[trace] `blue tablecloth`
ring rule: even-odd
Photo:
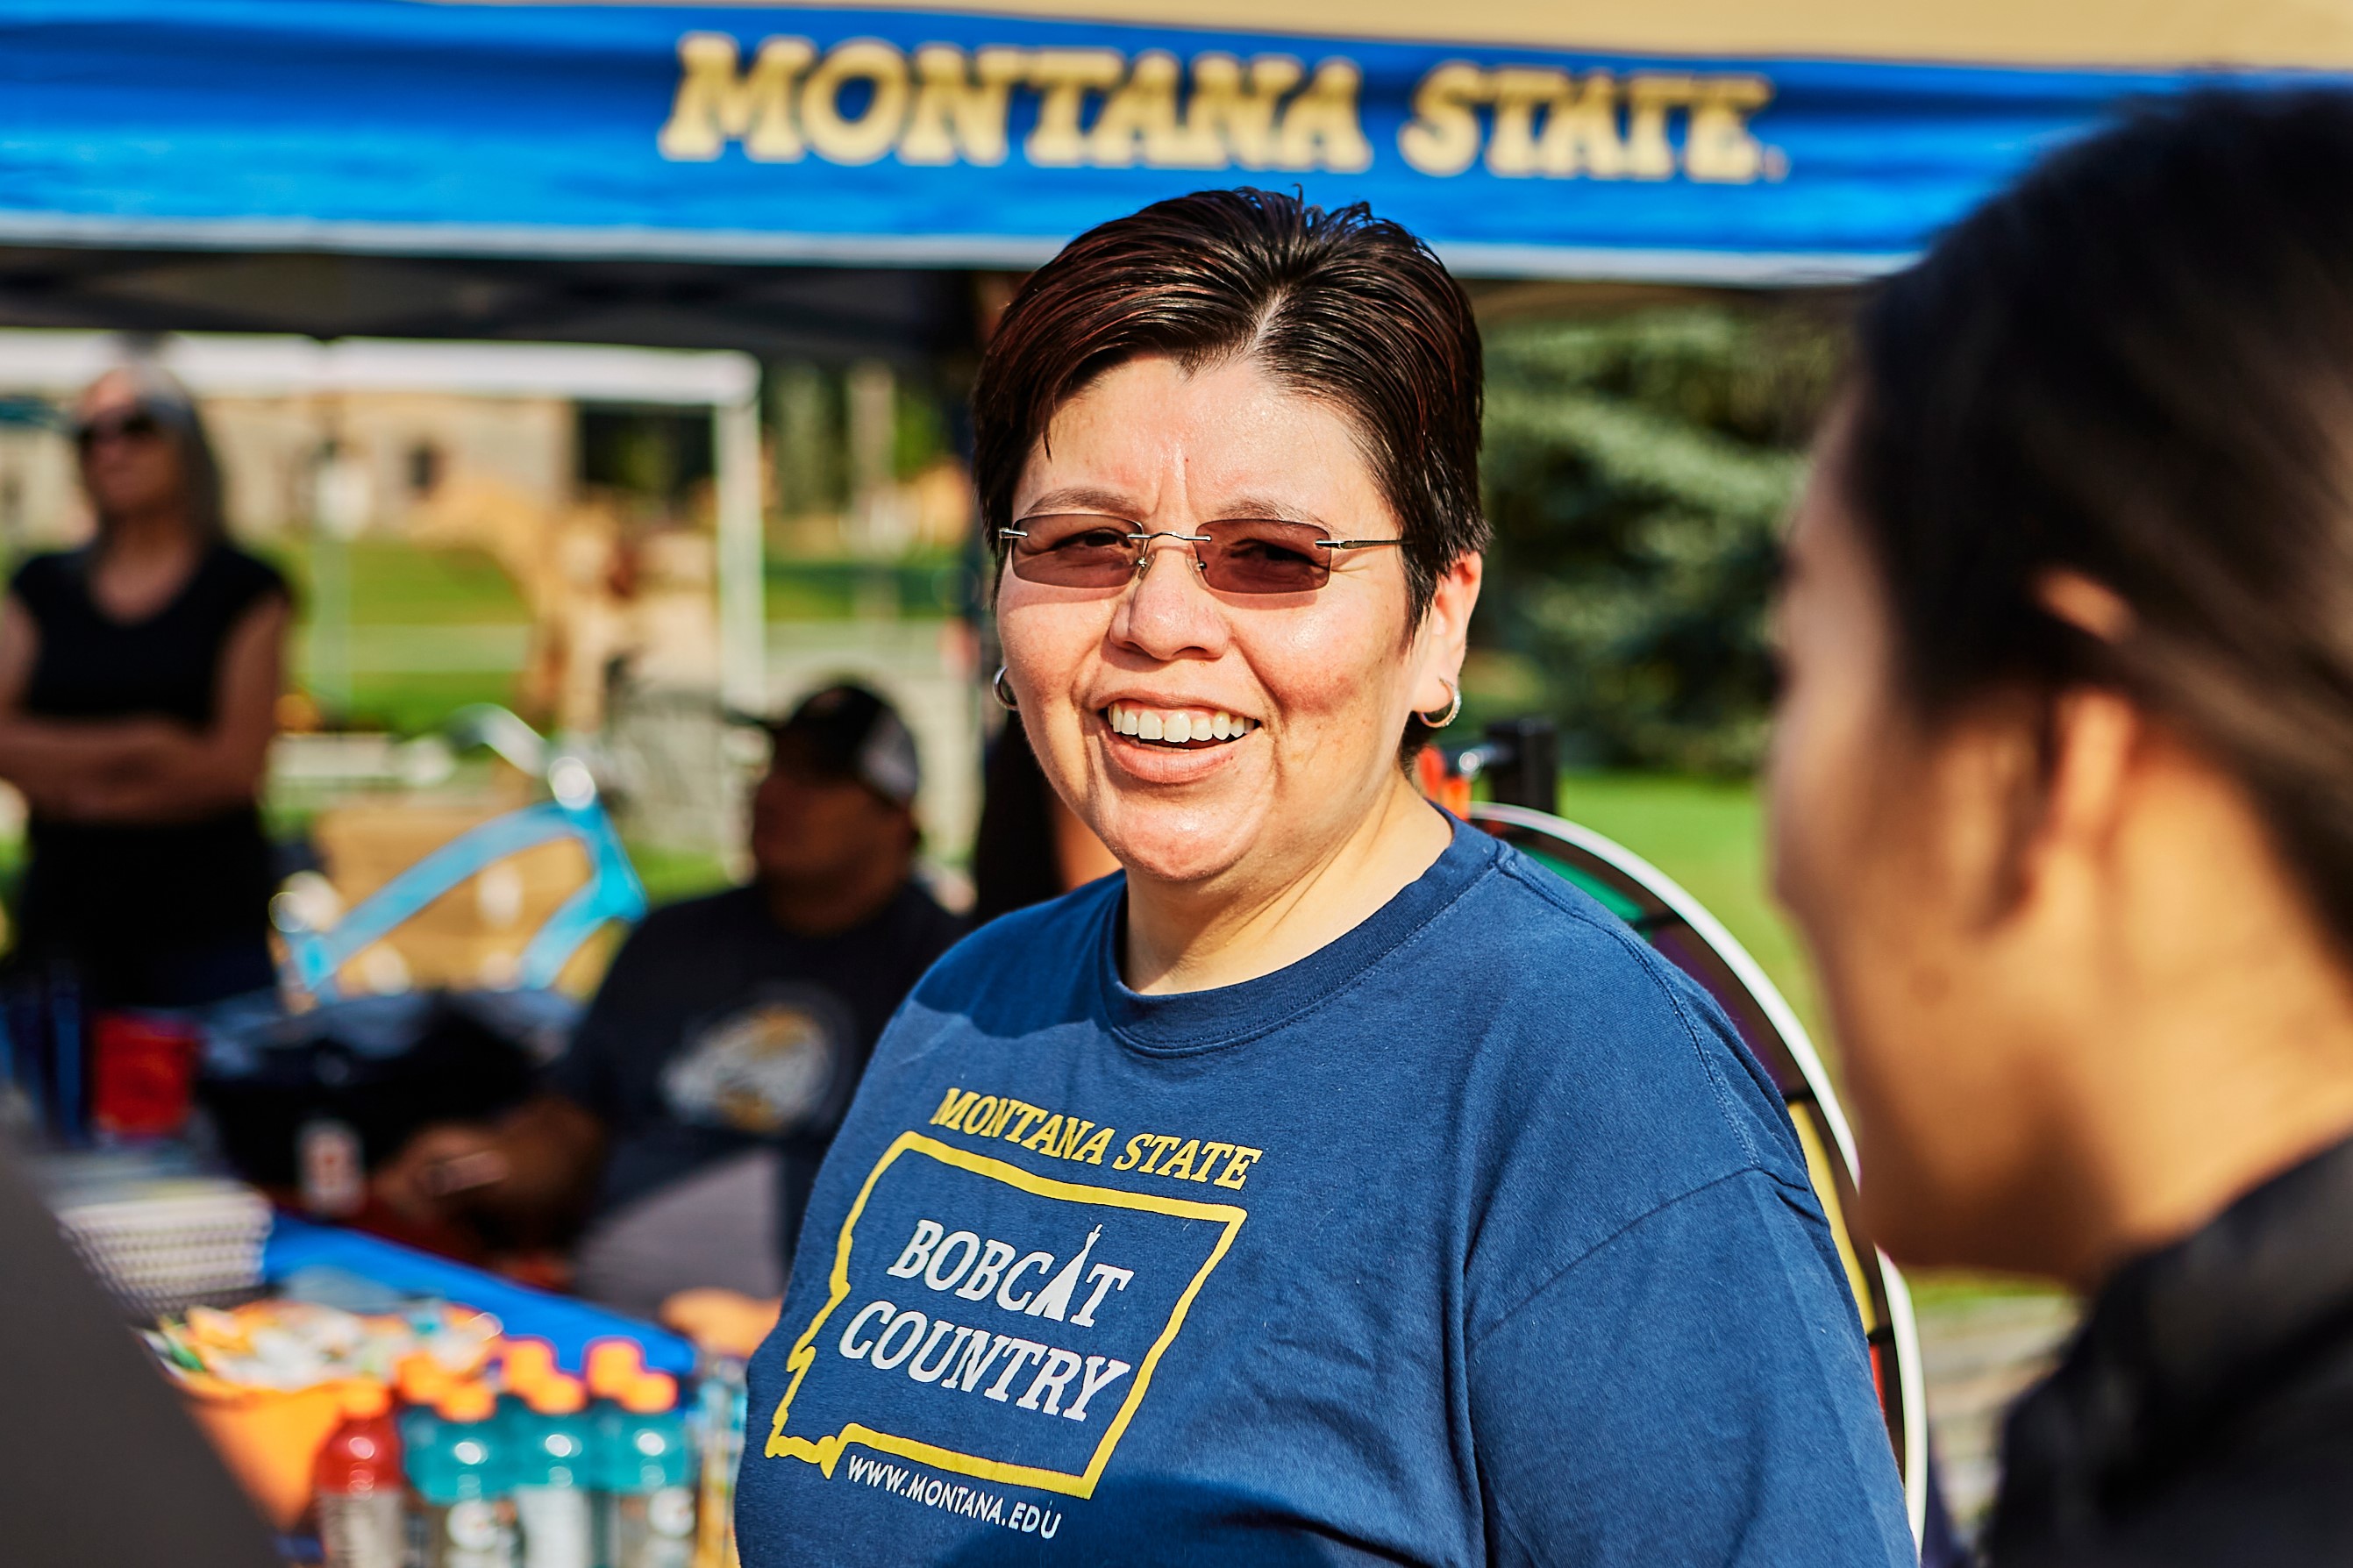
[[[549,1294],[455,1262],[364,1234],[318,1225],[282,1214],[277,1216],[263,1256],[263,1279],[273,1283],[305,1267],[326,1267],[343,1270],[405,1293],[438,1297],[496,1315],[509,1335],[536,1337],[551,1342],[560,1366],[576,1373],[582,1369],[586,1345],[601,1338],[627,1338],[639,1342],[647,1367],[678,1375],[692,1372],[696,1356],[690,1342],[661,1328],[578,1300]]]

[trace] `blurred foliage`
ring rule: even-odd
[[[901,383],[895,390],[896,413],[892,443],[892,476],[902,481],[910,480],[950,452],[950,434],[946,409],[941,396],[930,384]]]
[[[1802,473],[1802,447],[1839,373],[1841,335],[1818,306],[1785,304],[1663,307],[1597,321],[1506,322],[1487,331],[1486,489],[1495,535],[1475,638],[1492,656],[1536,674],[1545,704],[1560,722],[1566,755],[1585,763],[1730,774],[1752,768],[1761,752],[1770,687],[1765,626],[1782,520]]]

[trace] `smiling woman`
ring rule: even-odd
[[[1478,505],[1480,342],[1461,289],[1418,240],[1366,213],[1241,190],[1170,200],[1085,235],[1029,280],[1001,322],[976,388],[976,475],[998,560],[999,698],[1014,706],[1048,781],[1124,872],[993,923],[942,960],[892,1024],[818,1184],[784,1316],[754,1367],[754,1417],[767,1428],[741,1476],[739,1538],[746,1563],[993,1562],[1023,1547],[987,1519],[1048,1514],[1082,1561],[1909,1563],[1914,1556],[1853,1306],[1780,1101],[1713,1005],[1603,910],[1520,855],[1430,806],[1399,763],[1452,710],[1486,530]],[[823,1484],[852,1447],[987,1484],[853,1460],[854,1489]]]

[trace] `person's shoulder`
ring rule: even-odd
[[[1655,995],[1678,972],[1600,901],[1520,849],[1493,838],[1482,848],[1488,863],[1486,871],[1465,889],[1451,913],[1478,928],[1477,943],[1482,957],[1503,961],[1494,980],[1504,987],[1541,993],[1562,987],[1588,991],[1598,984],[1626,986],[1637,994]]]
[[[56,595],[72,585],[86,556],[86,551],[44,551],[28,556],[16,567],[10,577],[10,591],[37,611],[54,599]]]
[[[735,931],[757,931],[765,929],[766,918],[756,887],[744,885],[666,902],[651,909],[633,929],[627,946],[641,954],[701,945]]]
[[[1750,1165],[1786,1176],[1795,1167],[1778,1094],[1718,1004],[1695,981],[1591,896],[1519,849],[1498,843],[1491,872],[1458,900],[1447,942],[1480,965],[1480,984],[1463,998],[1463,1013],[1482,1020],[1480,1041],[1508,1092],[1522,1100],[1543,1083],[1590,1108],[1606,1107],[1630,1134],[1682,1144],[1690,1153],[1714,1147],[1704,1162],[1722,1169]]]
[[[239,608],[273,595],[290,599],[291,592],[288,579],[278,567],[261,556],[224,541],[214,548],[210,564],[226,599]]]

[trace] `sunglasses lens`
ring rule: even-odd
[[[1306,524],[1264,520],[1211,521],[1200,529],[1212,542],[1199,547],[1207,586],[1219,592],[1259,595],[1311,592],[1322,587],[1330,578],[1329,552],[1318,542],[1325,537],[1321,530]]]
[[[105,417],[84,424],[76,428],[74,435],[77,445],[86,450],[110,438],[142,440],[157,436],[161,430],[160,423],[152,413],[144,410],[136,410],[118,416]]]
[[[1099,588],[1123,585],[1134,575],[1136,560],[1133,524],[1096,515],[1066,514],[1025,518],[1016,526],[1026,536],[1011,540],[1011,563],[1015,575],[1028,582],[1057,586]]]

